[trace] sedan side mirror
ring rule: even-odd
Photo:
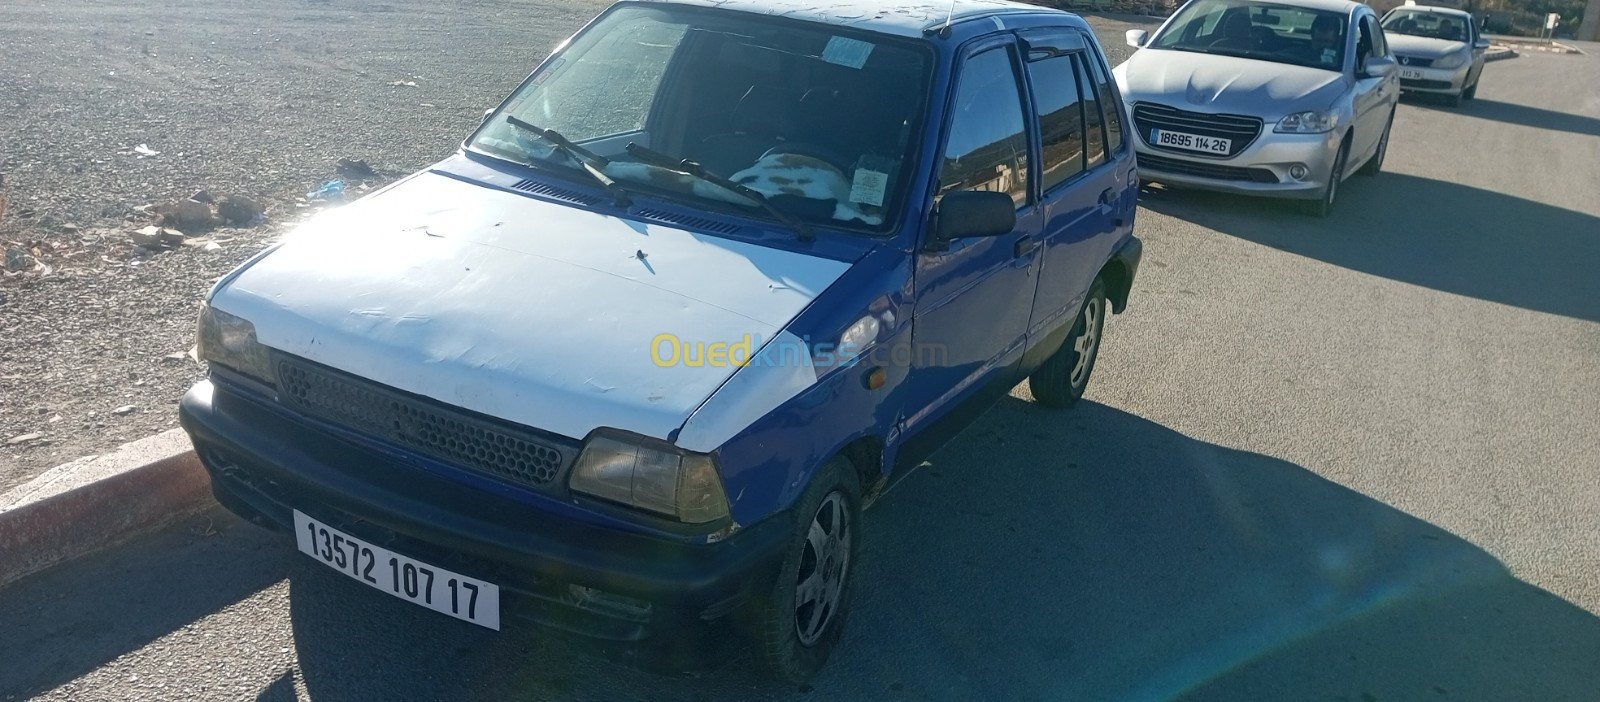
[[[1125,38],[1128,45],[1136,48],[1140,48],[1144,47],[1148,40],[1148,31],[1141,29],[1132,29],[1126,31]]]
[[[1492,46],[1488,40],[1480,37],[1474,43],[1474,48],[1476,49],[1485,50]]]
[[[1383,78],[1392,74],[1397,70],[1397,65],[1394,59],[1388,56],[1372,56],[1367,58],[1360,72],[1360,78]]]
[[[494,111],[493,107],[484,111],[480,119],[480,124],[487,121]]]
[[[1011,196],[1005,193],[985,191],[959,191],[945,194],[938,204],[935,216],[934,238],[938,243],[963,238],[990,237],[1009,233],[1016,228],[1016,206]]]

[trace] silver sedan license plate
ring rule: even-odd
[[[317,521],[295,509],[293,513],[298,550],[345,575],[386,593],[449,616],[498,631],[500,627],[499,589],[496,585],[421,562],[353,537]]]
[[[1154,145],[1214,154],[1227,155],[1231,149],[1231,139],[1210,137],[1158,129],[1153,129],[1151,141]]]

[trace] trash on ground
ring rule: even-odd
[[[260,220],[264,214],[265,208],[253,199],[240,195],[225,195],[216,201],[216,212],[224,221],[233,226],[252,226]]]
[[[342,158],[336,162],[336,170],[342,177],[360,180],[372,179],[378,176],[377,171],[365,160]]]
[[[14,446],[31,442],[42,438],[43,434],[35,432],[15,436],[8,440],[7,444]]]
[[[389,85],[394,86],[413,87],[417,87],[418,85],[417,81],[403,80],[389,82]]]
[[[135,245],[148,248],[158,248],[162,245],[161,234],[162,228],[152,225],[134,231],[130,233],[130,238]]]
[[[306,194],[306,197],[311,200],[333,200],[342,199],[344,192],[344,185],[342,180],[336,179],[327,182],[319,188]]]
[[[142,157],[159,155],[160,152],[150,148],[145,144],[141,143],[133,148],[133,151]]]
[[[113,414],[120,416],[125,416],[136,411],[137,407],[134,405],[125,405],[113,410]]]
[[[186,199],[177,202],[153,207],[150,211],[161,216],[161,225],[192,234],[200,233],[215,227],[223,221],[217,217],[210,204],[190,199]]]

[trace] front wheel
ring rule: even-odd
[[[1029,389],[1036,401],[1045,406],[1063,408],[1075,404],[1084,394],[1094,367],[1103,334],[1104,319],[1109,309],[1103,281],[1097,277],[1094,281],[1064,345],[1028,378]]]
[[[1387,148],[1389,144],[1394,116],[1393,111],[1380,138],[1379,144],[1375,153],[1362,167],[1358,172],[1364,176],[1376,176],[1380,171],[1386,155]]]
[[[1459,107],[1462,103],[1465,91],[1462,92],[1448,95],[1445,98],[1445,102],[1446,106],[1453,108]]]
[[[1466,100],[1471,100],[1475,99],[1478,82],[1475,81],[1463,94],[1463,98]]]
[[[1321,195],[1318,199],[1305,202],[1305,211],[1310,215],[1324,218],[1330,215],[1336,203],[1349,152],[1350,142],[1348,135],[1341,145]]]
[[[793,508],[794,530],[772,592],[757,605],[757,630],[762,668],[775,679],[797,684],[805,682],[822,667],[840,638],[848,610],[850,590],[859,550],[860,491],[854,468],[845,458],[836,457],[823,467]]]

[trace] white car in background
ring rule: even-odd
[[[1393,9],[1383,16],[1382,25],[1399,65],[1402,91],[1442,94],[1451,107],[1474,98],[1484,65],[1489,42],[1481,35],[1472,14],[1461,10],[1441,7],[1409,5]]]

